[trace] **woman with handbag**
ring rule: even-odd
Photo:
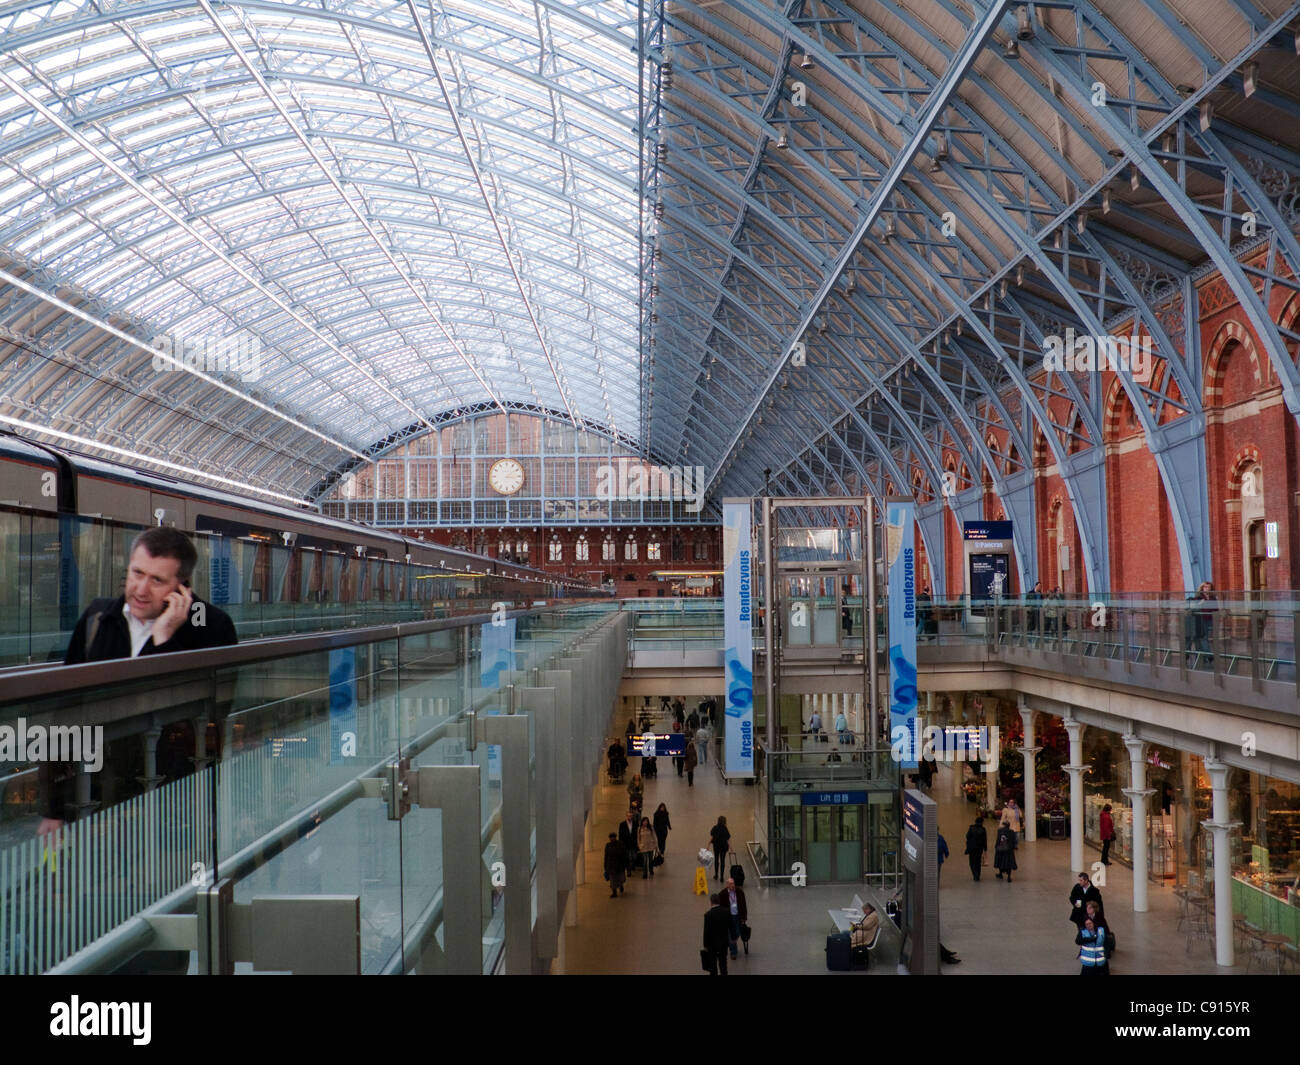
[[[639,854],[643,867],[643,879],[654,876],[653,860],[657,852],[655,834],[649,818],[643,816],[637,836]]]

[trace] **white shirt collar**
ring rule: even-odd
[[[131,656],[138,657],[144,645],[151,637],[153,624],[155,619],[144,620],[135,618],[131,612],[129,603],[124,603],[123,613],[128,625],[132,649]]]

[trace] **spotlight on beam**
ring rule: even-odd
[[[1015,39],[1009,39],[1004,46],[1002,54],[1004,59],[1011,60],[1020,60],[1020,52],[1018,44]]]
[[[1209,100],[1203,100],[1200,105],[1199,114],[1199,127],[1202,132],[1207,132],[1210,130],[1214,116],[1214,110],[1213,103]]]
[[[1242,69],[1243,81],[1243,93],[1244,97],[1249,98],[1257,91],[1258,85],[1259,63],[1252,61],[1245,64]]]
[[[1017,38],[1020,40],[1029,40],[1035,38],[1035,32],[1033,24],[1027,8],[1022,6],[1018,11],[1017,20]]]

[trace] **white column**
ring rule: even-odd
[[[1214,889],[1216,940],[1216,962],[1222,966],[1232,966],[1234,962],[1234,951],[1231,896],[1231,877],[1229,839],[1233,829],[1240,827],[1240,822],[1229,821],[1227,782],[1228,764],[1206,758],[1204,764],[1212,782],[1212,820],[1202,821],[1202,826],[1213,831]]]
[[[1064,723],[1069,740],[1069,764],[1062,767],[1070,774],[1070,827],[1071,871],[1073,875],[1085,869],[1083,854],[1084,815],[1083,774],[1090,766],[1082,762],[1082,741],[1083,723],[1067,718]]]
[[[1148,886],[1149,868],[1147,814],[1147,797],[1155,792],[1146,786],[1145,754],[1146,744],[1131,734],[1123,737],[1130,759],[1130,787],[1123,790],[1123,794],[1130,799],[1133,819],[1133,909],[1135,913],[1148,912]]]
[[[1024,785],[1025,789],[1024,810],[1024,839],[1027,843],[1036,841],[1037,814],[1036,801],[1036,755],[1042,748],[1035,745],[1035,711],[1028,708],[1022,695],[1019,699],[1019,711],[1023,724],[1023,744],[1019,749],[1024,761]]]

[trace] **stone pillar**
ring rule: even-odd
[[[1148,912],[1148,884],[1149,870],[1147,812],[1147,799],[1155,790],[1146,786],[1145,754],[1146,744],[1135,736],[1128,734],[1123,737],[1130,759],[1130,787],[1123,790],[1123,794],[1131,800],[1133,823],[1133,909],[1135,913]]]
[[[1043,748],[1035,745],[1035,711],[1028,708],[1022,695],[1019,699],[1019,711],[1023,724],[1023,744],[1019,749],[1024,761],[1024,842],[1036,842],[1037,815],[1036,796],[1036,754]]]
[[[1070,774],[1070,833],[1071,873],[1076,874],[1085,869],[1083,854],[1084,816],[1083,774],[1090,766],[1082,762],[1082,741],[1083,723],[1066,717],[1064,722],[1069,740],[1069,763],[1062,767]]]
[[[1234,965],[1233,918],[1231,899],[1231,875],[1229,841],[1232,830],[1240,827],[1240,822],[1229,821],[1227,782],[1228,764],[1207,758],[1204,763],[1212,784],[1212,820],[1202,821],[1202,826],[1213,832],[1214,893],[1215,906],[1216,960],[1221,967]]]

